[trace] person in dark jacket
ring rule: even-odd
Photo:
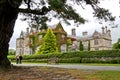
[[[19,62],[19,55],[17,55],[16,58],[16,64],[20,63]]]
[[[22,64],[22,56],[21,55],[19,56],[20,64]]]

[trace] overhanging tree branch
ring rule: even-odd
[[[28,14],[29,13],[37,15],[44,15],[51,10],[51,9],[44,6],[44,7],[38,10],[34,9],[36,10],[28,9],[29,8],[24,9],[20,8],[19,7],[18,12],[23,13],[27,13]]]
[[[23,9],[19,8],[18,11],[18,12],[23,13],[29,13],[39,15],[44,15],[43,12],[42,12],[39,10],[35,10],[27,9]]]

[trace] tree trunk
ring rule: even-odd
[[[15,22],[17,18],[18,12],[17,13],[17,8],[10,4],[10,0],[2,0],[0,3],[0,68],[10,68],[11,66],[11,64],[7,57],[8,53],[9,43],[10,39],[12,36]]]

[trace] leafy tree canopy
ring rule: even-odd
[[[104,20],[106,21],[109,20],[114,21],[115,17],[113,17],[109,11],[109,10],[102,8],[101,9],[98,5],[100,2],[100,0],[23,0],[22,4],[27,8],[20,8],[17,10],[25,15],[25,18],[21,19],[23,20],[27,20],[31,26],[31,24],[36,24],[36,27],[38,27],[38,25],[42,25],[41,23],[48,21],[51,21],[53,17],[59,19],[61,19],[67,23],[70,24],[69,20],[74,20],[74,21],[76,24],[85,23],[86,20],[84,19],[77,13],[76,12],[71,5],[68,4],[68,1],[74,3],[76,5],[80,5],[80,7],[85,7],[81,5],[84,3],[87,5],[91,5],[92,9],[93,7],[94,13],[93,12],[94,16],[94,17],[98,17],[96,18]]]
[[[113,44],[113,49],[120,49],[120,37],[117,42]]]
[[[80,41],[79,48],[80,51],[83,51],[84,49],[84,45],[83,47],[82,41]]]

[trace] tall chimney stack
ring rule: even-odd
[[[27,34],[28,36],[29,33],[29,28],[28,27],[26,28]]]
[[[102,34],[106,34],[105,33],[104,29],[106,28],[102,27]]]
[[[107,26],[105,26],[106,30],[106,34],[107,32]]]

